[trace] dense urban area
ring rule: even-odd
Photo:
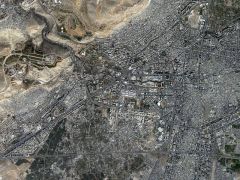
[[[240,180],[240,0],[234,0],[30,0],[0,0],[0,180],[177,180]]]

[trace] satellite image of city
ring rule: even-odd
[[[0,0],[0,180],[240,180],[240,0]]]

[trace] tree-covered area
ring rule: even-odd
[[[234,21],[236,21],[239,17],[240,19],[240,0],[211,0],[209,4],[209,19],[211,26],[212,29],[217,31],[221,31]]]

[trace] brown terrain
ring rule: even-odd
[[[25,160],[24,163],[19,164],[21,165],[16,165],[12,162],[8,160],[1,160],[0,163],[0,179],[3,180],[21,180],[25,179],[27,169],[30,167],[32,160]]]
[[[112,32],[126,23],[135,15],[143,11],[149,3],[149,0],[123,0],[119,1],[111,0],[73,0],[71,1],[63,0],[60,6],[54,9],[49,16],[35,0],[32,4],[23,1],[22,6],[25,10],[29,10],[29,7],[35,7],[36,12],[46,17],[49,21],[56,22],[55,26],[59,27],[60,32],[63,31],[73,40],[80,39],[84,42],[91,41],[95,37],[104,37],[109,36]],[[24,54],[21,53],[24,49],[28,41],[32,41],[32,46],[36,47],[40,47],[43,42],[42,34],[41,33],[44,27],[44,24],[40,23],[33,18],[27,19],[27,24],[25,30],[23,30],[15,26],[12,28],[4,28],[0,30],[0,62],[1,60],[0,69],[0,100],[9,97],[26,89],[24,83],[24,79],[31,79],[35,87],[37,83],[41,85],[45,84],[62,72],[69,64],[68,60],[61,63],[58,61],[50,68],[40,64],[41,63],[34,64],[39,55],[34,53],[31,58],[27,58],[28,64],[24,58]],[[64,39],[57,35],[53,27],[53,31],[49,33],[48,37],[49,39],[70,45],[75,50],[82,47],[74,41]],[[12,53],[14,50],[21,51],[17,54]],[[41,61],[45,59],[42,56]],[[42,69],[38,67],[42,65]],[[12,72],[9,74],[5,73],[7,72]]]
[[[105,37],[112,33],[113,30],[122,25],[126,22],[133,16],[141,12],[145,9],[149,2],[149,0],[117,0],[119,1],[111,0],[73,0],[70,2],[65,0],[61,3],[64,5],[63,8],[56,9],[53,14],[58,20],[58,25],[64,28],[67,33],[72,36],[78,36],[83,37],[91,34],[98,37]]]

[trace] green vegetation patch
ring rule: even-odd
[[[221,165],[226,167],[227,169],[227,171],[238,172],[240,172],[240,160],[238,159],[223,158],[222,157],[219,161]]]
[[[211,0],[209,4],[209,10],[208,8],[209,13],[209,17],[211,28],[214,30],[221,30],[225,28],[236,19],[240,17],[240,0]]]
[[[236,145],[225,145],[225,152],[229,154],[234,152]]]
[[[144,156],[142,155],[138,155],[137,157],[133,157],[135,158],[133,159],[131,164],[130,167],[131,171],[136,171],[140,169],[140,168],[144,166]]]
[[[233,124],[232,127],[236,129],[240,129],[240,124]]]
[[[231,164],[230,169],[235,172],[239,172],[240,170],[240,160],[236,159],[233,159]]]

